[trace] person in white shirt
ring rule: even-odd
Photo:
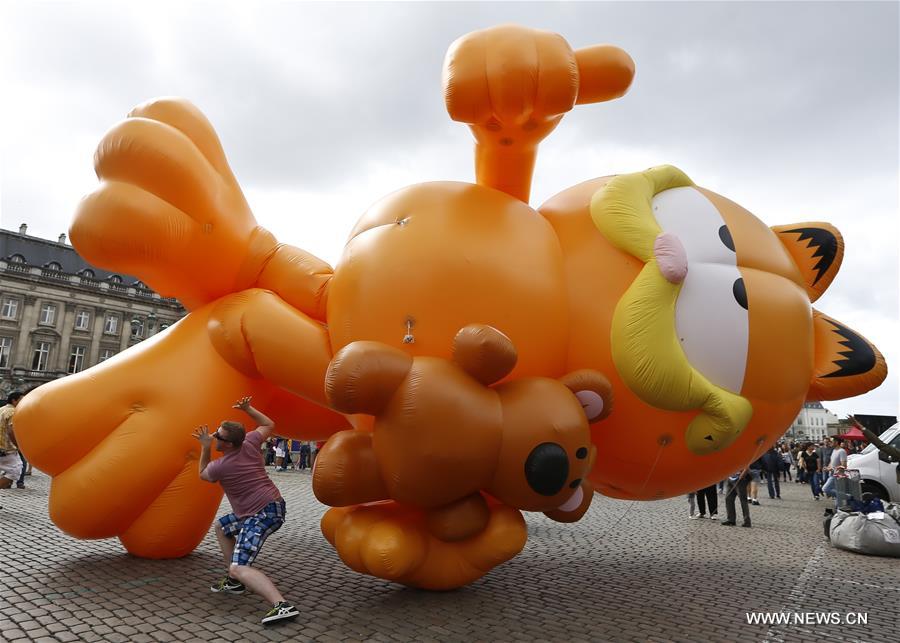
[[[847,463],[847,453],[845,448],[845,443],[841,440],[835,441],[835,447],[832,452],[830,461],[827,468],[832,474],[825,483],[822,490],[825,495],[837,499],[837,494],[834,489],[836,480],[833,474],[839,471],[846,469]]]

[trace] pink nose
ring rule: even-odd
[[[661,273],[668,282],[675,284],[682,283],[688,271],[687,256],[683,245],[679,238],[673,233],[665,232],[655,238],[654,247],[654,255]]]

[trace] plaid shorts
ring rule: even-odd
[[[279,529],[284,522],[286,511],[285,501],[281,499],[270,503],[255,515],[239,519],[233,512],[218,519],[225,535],[236,539],[232,560],[232,564],[241,565],[252,565],[267,537]]]

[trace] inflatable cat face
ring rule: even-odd
[[[692,490],[730,469],[746,466],[789,427],[804,400],[836,399],[859,394],[877,386],[887,374],[884,359],[868,340],[810,306],[828,287],[840,268],[844,244],[836,228],[824,223],[805,223],[771,228],[734,202],[697,186],[681,171],[666,165],[643,172],[600,180],[572,189],[583,201],[590,192],[584,211],[602,235],[592,243],[609,244],[622,253],[611,256],[608,246],[599,255],[592,244],[591,271],[612,281],[618,289],[612,312],[588,311],[596,332],[609,338],[609,352],[598,350],[575,333],[573,355],[583,350],[599,361],[609,360],[633,402],[622,401],[622,390],[615,388],[621,404],[607,431],[595,431],[594,441],[601,456],[593,478],[601,489],[614,495],[649,497],[671,495],[681,484],[661,483],[670,462],[682,462],[686,490]],[[639,452],[659,455],[661,469],[649,474],[647,489],[640,493],[639,476],[624,477],[625,463],[613,460],[628,447],[612,436],[629,430]],[[572,232],[569,220],[580,215],[565,192],[542,209],[559,231],[565,249]],[[587,250],[572,247],[571,254],[585,256]],[[705,474],[704,480],[690,473],[695,468]],[[614,427],[618,420],[630,428]],[[661,476],[654,486],[652,474]]]

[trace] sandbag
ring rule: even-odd
[[[869,514],[853,513],[838,511],[831,520],[830,538],[832,545],[838,548],[870,555],[894,557],[900,557],[900,523],[887,513],[879,512]]]
[[[884,509],[885,513],[889,514],[894,520],[900,523],[900,503],[888,503]]]

